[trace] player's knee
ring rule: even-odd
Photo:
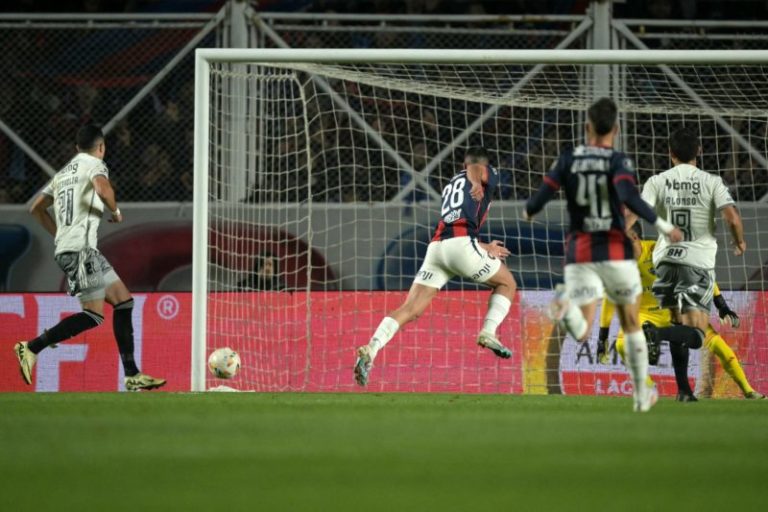
[[[500,272],[501,275],[497,276],[492,285],[494,292],[503,296],[512,301],[517,287],[515,280],[511,273],[507,271],[505,275]]]

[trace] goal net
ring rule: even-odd
[[[505,361],[474,345],[489,296],[488,289],[457,279],[451,280],[422,317],[401,330],[378,356],[368,391],[624,394],[630,382],[618,358],[602,366],[595,359],[595,337],[583,346],[559,336],[543,312],[562,276],[565,223],[564,204],[557,200],[531,225],[518,218],[523,202],[534,192],[561,150],[584,142],[584,111],[597,95],[607,91],[620,105],[619,147],[634,160],[641,181],[670,167],[667,145],[669,132],[684,124],[697,126],[703,140],[700,167],[723,178],[738,202],[745,224],[749,251],[744,258],[731,255],[722,229],[716,277],[733,309],[743,317],[741,328],[722,330],[756,388],[768,378],[768,328],[766,324],[763,268],[768,257],[761,249],[768,240],[760,225],[768,195],[768,67],[764,64],[691,64],[698,56],[666,68],[655,64],[565,64],[551,56],[549,64],[528,64],[507,53],[507,63],[484,63],[480,53],[475,61],[436,63],[435,52],[405,52],[399,62],[377,62],[373,53],[351,63],[277,62],[279,53],[227,61],[225,50],[198,57],[196,132],[195,252],[193,389],[205,389],[223,384],[248,391],[355,391],[352,373],[356,347],[366,343],[381,319],[402,302],[425,253],[440,212],[443,187],[461,166],[468,146],[484,146],[502,178],[484,230],[486,240],[499,239],[514,253],[506,260],[520,288],[499,335],[515,354]],[[220,382],[205,371],[206,354],[226,345],[240,352],[243,366],[237,378]],[[721,396],[739,392],[717,364],[702,356],[706,376],[700,378],[699,353],[693,353],[690,375]],[[674,389],[667,350],[653,373],[664,389]]]

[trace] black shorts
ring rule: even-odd
[[[707,270],[685,265],[664,262],[659,264],[655,270],[657,276],[652,286],[652,292],[659,302],[661,307],[665,309],[676,308],[683,312],[694,309],[710,312],[713,302],[715,278],[713,270]]]

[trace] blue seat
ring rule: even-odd
[[[11,269],[17,260],[28,250],[31,240],[30,234],[25,226],[17,224],[0,224],[0,291],[8,291],[8,287]]]

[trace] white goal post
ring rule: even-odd
[[[334,92],[319,86],[310,92],[297,78],[271,71],[260,74],[261,69],[295,70],[303,76],[323,75],[323,81],[353,83],[383,91],[406,90],[408,95],[444,97],[446,103],[471,101],[503,107],[525,108],[526,102],[542,112],[551,100],[558,110],[575,112],[568,126],[582,125],[578,115],[596,90],[611,90],[623,113],[631,112],[622,122],[621,140],[635,148],[645,147],[643,141],[633,140],[632,128],[641,116],[663,115],[668,109],[677,112],[664,122],[668,125],[678,119],[712,120],[732,141],[729,147],[758,163],[765,161],[766,148],[754,149],[751,139],[730,126],[733,116],[748,124],[757,118],[761,124],[768,106],[768,92],[714,91],[708,96],[687,87],[675,70],[682,65],[695,77],[699,66],[713,71],[719,66],[729,66],[729,80],[719,81],[714,71],[712,80],[727,89],[749,78],[752,69],[759,70],[761,86],[768,82],[768,50],[711,50],[691,51],[669,50],[467,50],[361,49],[197,49],[195,68],[193,263],[191,391],[207,390],[207,354],[220,343],[210,333],[211,297],[227,306],[227,319],[217,319],[217,325],[228,325],[226,335],[236,337],[238,328],[250,333],[247,322],[266,321],[253,314],[261,299],[249,297],[247,307],[238,302],[237,279],[232,270],[210,260],[212,240],[227,237],[210,227],[213,213],[227,211],[217,222],[251,226],[238,229],[238,237],[250,237],[267,216],[272,227],[286,221],[306,229],[301,246],[311,253],[316,233],[313,226],[343,218],[343,205],[332,207],[322,220],[312,220],[312,169],[296,178],[274,181],[274,186],[292,186],[297,192],[287,198],[267,200],[269,207],[255,213],[246,204],[255,168],[263,169],[265,154],[276,157],[277,148],[285,148],[292,163],[310,159],[310,123],[305,94],[319,97],[318,103],[334,104]],[[309,312],[313,267],[296,269],[307,274],[297,279],[306,289],[305,303],[271,297],[265,307],[271,308],[266,320],[278,324],[283,318],[307,323],[290,327],[303,341],[295,347],[309,354],[317,312]],[[274,385],[255,366],[256,355],[243,354],[244,371],[256,372],[246,387],[259,390],[307,390],[306,380],[297,385],[293,379],[307,379],[312,360],[289,360],[296,373],[285,377],[278,376]],[[634,83],[627,84],[626,66],[647,66],[631,80],[655,71],[646,88],[661,80],[679,87],[674,94],[650,91],[646,104],[623,105],[621,87],[641,87]],[[762,209],[759,196],[754,198],[755,208],[747,229],[753,229],[754,259],[736,270],[746,276],[762,266],[765,257],[759,253],[761,239],[757,220]],[[269,151],[250,135],[246,123],[259,123],[271,118],[283,111],[292,121],[284,126],[260,128],[259,136],[281,137]],[[425,210],[434,209],[439,192],[430,191],[430,173],[411,173],[410,182],[397,183],[424,191]],[[237,248],[251,247],[246,240],[225,241],[227,258],[243,259]],[[267,106],[257,95],[277,79],[285,82],[270,92],[277,99]],[[525,74],[533,66],[552,67],[553,72],[536,82]],[[363,277],[351,284],[340,276],[334,290],[363,290]],[[350,126],[367,120],[353,110],[343,113]],[[369,311],[371,333],[385,311]],[[571,82],[578,82],[583,91],[578,97],[567,97]],[[562,221],[562,209],[543,218]],[[221,78],[213,78],[212,68],[226,68]],[[305,200],[295,198],[304,187],[311,189]],[[516,208],[522,197],[510,197],[510,210]],[[551,273],[558,265],[539,261]],[[468,109],[460,113],[466,121],[475,111]],[[494,70],[505,70],[494,85]],[[595,84],[605,76],[613,85]],[[762,183],[753,183],[755,195],[762,189]],[[464,82],[475,67],[483,69]],[[723,101],[713,101],[713,97],[731,94]],[[369,133],[360,138],[369,141],[377,135]],[[761,276],[757,290],[766,291]],[[439,108],[436,100],[430,100],[433,111]],[[356,274],[364,274],[367,268],[363,264]],[[286,209],[295,209],[295,214],[282,214]],[[756,361],[767,364],[762,353]],[[282,96],[288,88],[293,91],[291,96]],[[557,143],[573,141],[557,137]],[[344,336],[343,324],[336,336]],[[307,179],[307,184],[297,183],[296,179]],[[284,313],[289,308],[297,308],[292,314]],[[307,129],[294,128],[303,122]],[[379,142],[386,151],[387,140]],[[402,169],[406,163],[391,164]],[[355,346],[347,346],[350,356]],[[618,87],[619,74],[624,82]],[[339,390],[352,390],[344,385]],[[354,150],[365,151],[362,145]]]

